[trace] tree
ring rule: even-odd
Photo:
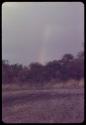
[[[47,63],[45,67],[45,69],[47,73],[49,80],[55,79],[56,80],[60,79],[61,71],[60,73],[61,69],[61,65],[57,60],[53,60],[55,61],[49,62]]]
[[[44,75],[43,77],[44,70],[44,66],[42,64],[36,63],[31,63],[30,66],[30,71],[29,78],[32,79],[33,82],[39,82],[37,83],[42,82],[43,82]]]
[[[74,56],[71,54],[65,54],[61,60],[60,59],[61,68],[60,72],[61,70],[61,80],[64,80],[62,81],[67,80],[70,78],[71,69],[70,71],[70,66],[72,63],[74,59]]]
[[[66,63],[67,63],[73,60],[74,58],[72,54],[65,54],[62,59],[63,64]]]
[[[80,51],[77,55],[77,58],[81,60],[84,60],[84,51]]]
[[[84,78],[84,52],[82,51],[77,54],[76,58],[71,54],[65,54],[62,58],[61,60],[54,60],[50,62],[49,62],[45,65],[43,66],[42,64],[35,62],[36,63],[32,63],[28,66],[30,67],[28,67],[18,64],[14,64],[10,65],[7,60],[2,60],[2,82],[5,83],[23,83],[28,82],[28,84],[31,83],[37,85],[44,85],[44,83],[47,83],[53,80],[54,81],[63,81],[64,83],[64,80],[74,79],[81,80],[79,79]]]

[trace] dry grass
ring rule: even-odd
[[[26,99],[25,103],[24,100],[26,98],[23,98],[17,99],[18,95],[16,93],[16,99],[14,101],[10,102],[11,100],[6,102],[6,106],[4,105],[3,104],[2,111],[2,116],[3,122],[8,123],[78,123],[83,122],[84,118],[84,98],[83,94],[79,95],[77,95],[78,89],[75,90],[71,89],[72,90],[72,94],[69,94],[70,92],[70,90],[69,90],[68,95],[64,96],[65,93],[63,92],[65,91],[63,88],[63,91],[60,91],[60,88],[59,91],[61,95],[57,94],[56,94],[53,96],[51,96],[51,94],[55,94],[53,92],[47,93],[46,92],[46,96],[42,96],[41,92],[40,95],[39,93],[40,99],[34,98],[34,100],[32,96],[32,100]],[[47,98],[47,94],[51,97],[49,98]],[[21,94],[20,98],[22,96]],[[19,102],[23,101],[22,102],[22,103]],[[56,96],[55,98],[53,97]],[[75,93],[77,94],[74,94]]]
[[[53,82],[47,83],[47,85],[43,87],[34,87],[36,86],[26,85],[22,86],[14,84],[9,85],[2,85],[2,96],[3,100],[2,109],[2,116],[3,122],[8,123],[49,123],[78,123],[83,122],[84,118],[84,81],[82,78],[82,80],[78,82],[78,81],[71,80],[64,83],[51,83]]]
[[[19,84],[11,83],[13,84],[2,84],[2,90],[5,91],[12,91],[27,90],[34,90],[38,89],[36,90],[45,89],[53,89],[68,88],[79,88],[84,87],[84,79],[79,80],[81,81],[70,80],[63,83],[61,81],[60,83],[50,82],[46,84],[46,82],[44,86],[40,86],[32,85],[27,83],[23,85],[22,83],[22,86],[19,82]]]

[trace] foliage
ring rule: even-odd
[[[76,58],[71,54],[65,54],[61,60],[56,60],[49,62],[45,65],[43,65],[39,63],[35,62],[37,63],[32,63],[28,66],[30,67],[25,67],[22,65],[18,64],[14,64],[10,65],[8,62],[8,60],[2,60],[2,82],[5,83],[15,83],[13,82],[19,83],[17,82],[24,83],[29,83],[36,84],[45,83],[49,82],[53,80],[54,81],[63,81],[67,80],[72,79],[80,80],[81,79],[84,77],[84,52],[79,52],[76,57]]]

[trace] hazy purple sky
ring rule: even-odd
[[[30,64],[32,62],[38,62],[43,63],[57,59],[62,58],[62,56],[66,53],[71,53],[75,55],[81,50],[83,45],[82,44],[84,41],[84,4],[80,2],[25,2],[5,2],[2,6],[2,57],[3,59],[7,59],[12,63],[20,63],[26,65]]]

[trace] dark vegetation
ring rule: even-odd
[[[18,64],[10,64],[9,65],[8,60],[2,60],[2,83],[6,84],[7,83],[11,83],[9,84],[16,83],[24,83],[22,84],[28,83],[35,84],[46,83],[52,81],[58,82],[58,83],[62,81],[71,80],[69,79],[79,80],[83,78],[84,78],[84,52],[79,52],[77,56],[75,57],[71,54],[65,54],[62,58],[61,60],[56,60],[49,62],[45,65],[43,65],[39,63],[31,63],[28,67]]]

